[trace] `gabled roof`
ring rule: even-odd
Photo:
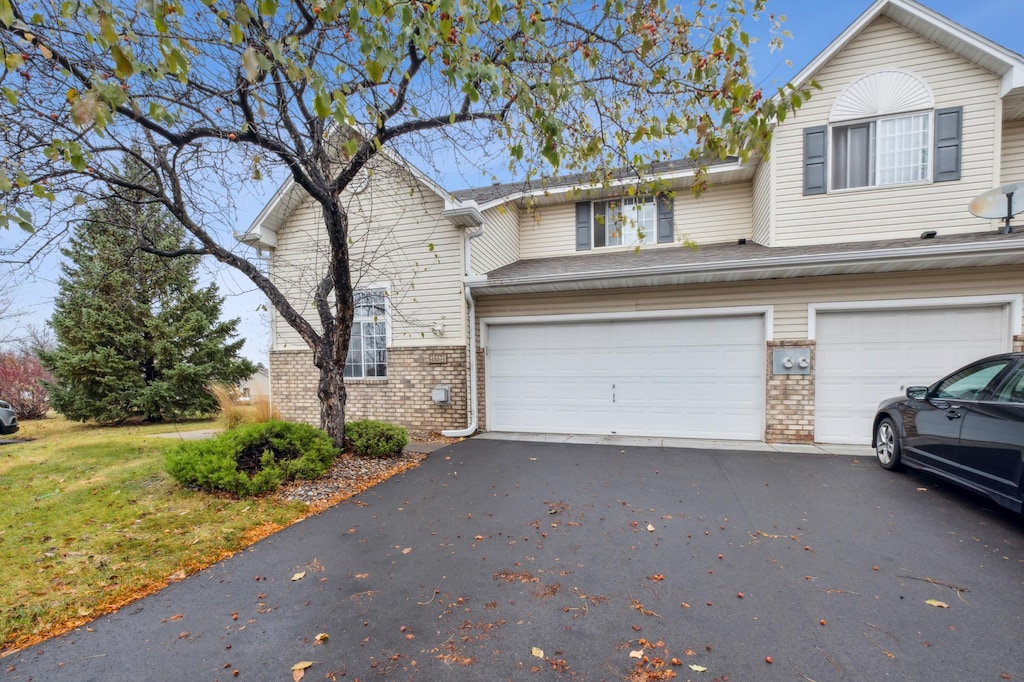
[[[488,186],[453,191],[452,195],[459,201],[472,200],[478,202],[482,211],[508,202],[530,199],[536,203],[559,202],[566,201],[566,195],[575,192],[582,192],[589,196],[621,192],[623,187],[653,177],[669,183],[674,188],[687,185],[687,181],[695,176],[695,166],[693,160],[681,158],[652,163],[641,171],[629,168],[618,169],[610,172],[605,182],[597,181],[593,173],[575,173],[552,177],[506,183],[498,183]],[[719,160],[713,160],[707,163],[707,172],[717,182],[747,181],[752,178],[758,162],[756,158],[743,164],[734,156]]]
[[[276,247],[278,230],[301,203],[309,197],[308,193],[289,176],[279,187],[275,193],[253,221],[245,232],[237,237],[241,242],[258,247]],[[416,181],[428,190],[445,200],[446,204],[451,203],[451,194],[401,155],[385,146],[381,152],[385,159],[407,170]]]
[[[971,63],[1001,77],[1002,81],[1000,94],[1003,99],[1003,117],[1007,120],[1024,119],[1024,56],[992,41],[968,29],[914,0],[877,0],[793,78],[793,84],[800,88],[809,81],[840,52],[846,48],[868,25],[880,17],[885,17]]]

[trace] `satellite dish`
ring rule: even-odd
[[[970,212],[979,218],[1004,220],[1005,225],[1003,232],[1012,233],[1011,221],[1013,216],[1024,211],[1024,180],[997,187],[982,194],[972,200],[968,207]]]

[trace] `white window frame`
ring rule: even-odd
[[[934,155],[934,110],[905,112],[868,119],[845,121],[829,125],[829,187],[831,191],[863,190],[867,189],[928,183],[932,182]],[[908,120],[921,117],[927,127],[924,144],[909,150],[895,150],[897,154],[913,154],[923,151],[926,157],[923,169],[917,164],[903,164],[904,167],[921,168],[918,178],[905,180],[880,181],[879,158],[881,154],[879,147],[879,124]],[[867,166],[868,164],[868,183],[863,185],[850,186],[850,149],[848,141],[844,155],[837,153],[837,131],[858,128],[868,126],[869,133]],[[838,160],[844,156],[846,160],[845,179],[845,186],[838,186],[836,167]],[[898,171],[900,164],[893,167]]]
[[[349,344],[349,356],[352,352],[352,344],[358,338],[360,342],[360,354],[366,350],[363,342],[367,338],[362,335],[362,325],[383,322],[385,326],[384,341],[384,347],[371,349],[384,352],[384,374],[366,375],[367,363],[361,362],[357,365],[351,364],[346,356],[345,375],[345,380],[386,380],[388,376],[388,351],[391,346],[392,325],[391,304],[388,289],[385,285],[370,285],[356,288],[353,292],[354,299],[362,294],[374,294],[379,293],[383,298],[383,320],[380,316],[358,315],[358,302],[354,307],[353,311],[352,334]],[[350,367],[358,367],[358,374],[350,374]]]
[[[637,197],[620,197],[591,203],[591,238],[594,249],[657,245],[658,215],[658,202],[656,196],[639,196]],[[645,211],[649,211],[649,228],[643,229],[643,238],[638,237],[642,226],[635,217],[626,214],[638,212],[628,208],[641,205]],[[618,222],[618,237],[613,237],[616,228],[608,218],[609,214],[622,218]],[[598,245],[597,231],[603,229],[604,233],[603,244]],[[598,214],[603,206],[606,210],[604,215],[600,220]],[[618,243],[610,243],[613,238],[618,239]],[[618,210],[614,213],[610,211],[613,207]]]

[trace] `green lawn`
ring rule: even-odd
[[[266,498],[241,500],[184,489],[163,471],[163,453],[177,441],[153,436],[158,433],[216,427],[216,422],[107,428],[73,423],[57,418],[23,423],[18,437],[33,438],[31,442],[0,446],[0,564],[4,569],[4,579],[0,581],[0,651],[16,648],[77,625],[223,558],[306,513],[305,505]]]

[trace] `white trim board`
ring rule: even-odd
[[[487,328],[492,325],[561,323],[666,319],[724,317],[751,315],[763,315],[765,325],[764,336],[766,342],[773,340],[773,324],[774,306],[744,306],[735,307],[632,311],[593,313],[507,316],[503,317],[489,317],[479,318],[480,334],[479,347],[487,349]]]
[[[906,310],[936,308],[958,308],[1001,305],[1006,306],[1009,313],[1008,328],[1012,337],[1022,333],[1022,307],[1024,307],[1024,294],[1001,294],[997,295],[882,300],[829,302],[808,304],[808,340],[816,340],[816,315],[820,312],[888,310]]]

